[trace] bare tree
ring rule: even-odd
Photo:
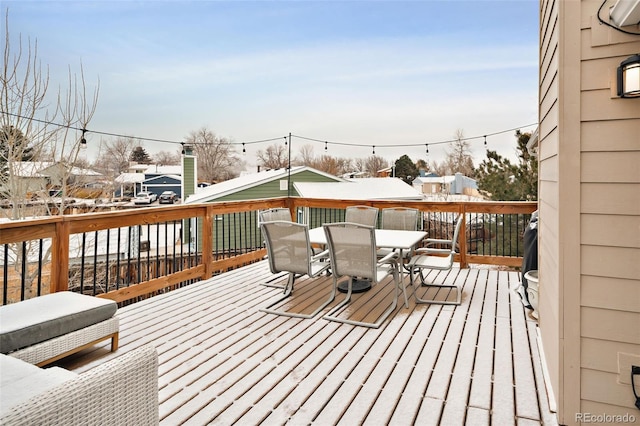
[[[236,153],[235,149],[228,139],[217,137],[212,131],[205,127],[197,131],[192,131],[186,139],[186,143],[192,147],[193,151],[197,158],[198,170],[198,178],[208,182],[217,182],[227,180],[238,176],[240,171],[244,169],[244,163]]]
[[[180,165],[181,160],[179,152],[161,151],[153,155],[153,159],[156,164],[163,165]]]
[[[458,129],[455,134],[455,141],[451,143],[450,147],[447,151],[447,156],[445,161],[446,173],[452,175],[456,173],[461,173],[466,176],[473,177],[475,176],[475,168],[473,164],[473,158],[471,154],[469,142],[464,139],[464,134],[462,130]]]
[[[315,164],[317,161],[315,157],[314,149],[313,145],[309,144],[305,144],[300,148],[299,155],[293,162],[296,165],[300,165],[307,166],[315,168]]]
[[[79,76],[69,70],[66,90],[60,86],[54,94],[49,93],[49,77],[48,70],[43,71],[39,61],[37,43],[29,40],[24,47],[20,36],[16,52],[12,50],[9,26],[9,14],[7,9],[5,20],[5,40],[2,71],[2,81],[0,96],[1,128],[17,129],[17,132],[9,132],[6,141],[7,149],[2,151],[3,171],[0,182],[4,195],[10,200],[12,208],[9,217],[16,220],[27,215],[41,214],[64,213],[72,167],[77,159],[84,142],[87,127],[96,109],[98,93],[97,85],[92,95],[88,95],[82,65]],[[40,205],[42,211],[26,210],[24,201],[28,193],[35,192],[44,197],[48,195],[48,186],[52,183],[42,180],[37,188],[25,186],[25,180],[19,177],[25,148],[30,150],[32,160],[37,161],[45,158],[57,164],[55,182],[61,191],[60,205],[54,210],[50,209],[51,203],[45,202]],[[15,138],[19,134],[24,137],[24,142]]]
[[[16,50],[12,50],[9,26],[9,14],[7,9],[5,20],[5,31],[0,98],[0,129],[15,129],[6,133],[6,150],[2,149],[0,184],[3,195],[10,200],[9,218],[20,219],[28,216],[59,213],[64,214],[68,201],[67,197],[72,167],[77,160],[81,149],[86,141],[86,130],[97,106],[98,85],[91,96],[88,92],[82,67],[78,76],[69,69],[65,90],[61,84],[55,93],[50,93],[48,68],[42,69],[38,55],[38,44],[29,40],[24,46],[20,35]],[[27,193],[36,190],[41,196],[48,197],[50,183],[43,179],[37,183],[37,188],[29,187],[21,177],[25,150],[29,151],[31,160],[38,160],[45,157],[45,150],[56,166],[55,176],[48,177],[55,180],[61,191],[54,210],[48,198],[35,209],[25,203]],[[12,264],[17,268],[38,249],[29,243],[27,247],[19,248],[15,246],[9,247],[16,261]],[[47,247],[41,258],[44,263],[49,261],[51,247]],[[23,277],[29,284],[34,277],[30,271]]]
[[[389,167],[389,162],[380,156],[373,155],[365,159],[365,171],[371,176],[376,178],[378,171]]]
[[[256,155],[262,167],[269,169],[273,169],[286,168],[289,164],[288,151],[286,146],[279,144],[273,144],[268,146],[265,150],[258,150]]]
[[[133,149],[140,144],[133,137],[118,137],[113,140],[101,140],[98,153],[96,160],[93,164],[94,168],[112,179],[114,179],[121,174],[127,172],[129,165],[129,158]]]

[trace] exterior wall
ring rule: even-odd
[[[280,180],[287,180],[286,175],[282,179],[269,182],[219,198],[214,201],[232,201],[256,199],[282,197],[288,195],[287,189],[280,189]],[[332,179],[328,177],[309,171],[303,171],[291,175],[291,196],[299,196],[293,186],[293,182],[336,182],[337,178]]]
[[[228,250],[230,247],[225,246],[229,240],[234,249],[241,249],[257,247],[261,245],[263,240],[260,234],[257,213],[246,213],[240,217],[230,214],[226,214],[216,217],[214,225],[214,251]],[[288,195],[287,189],[281,189],[280,184],[281,180],[287,180],[286,175],[283,178],[230,194],[226,196],[215,199],[215,202],[233,201],[283,197]],[[303,171],[291,175],[291,196],[300,196],[293,187],[293,182],[335,182],[338,178],[332,178],[309,171]],[[240,234],[240,226],[235,223],[245,224],[254,224],[255,234],[245,235]]]
[[[539,231],[540,329],[547,366],[558,409],[558,419],[561,424],[576,424],[578,413],[631,414],[638,420],[640,416],[634,406],[627,365],[618,366],[619,353],[640,355],[640,167],[640,99],[620,99],[615,96],[615,70],[622,60],[640,51],[640,37],[623,34],[598,23],[597,15],[601,0],[572,1],[542,0],[540,9],[539,152],[539,192],[540,226]],[[603,9],[603,19],[614,2],[609,1]]]

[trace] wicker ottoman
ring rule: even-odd
[[[118,346],[119,321],[116,315],[117,303],[111,300],[84,295],[72,292],[58,292],[0,307],[0,352],[39,366],[45,365],[107,339],[111,339],[111,352],[116,351]]]

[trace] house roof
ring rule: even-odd
[[[150,174],[173,175],[177,175],[182,176],[182,165],[149,165],[144,171],[145,174]]]
[[[289,173],[288,169],[284,168],[243,175],[239,177],[208,186],[189,196],[184,203],[195,203],[213,200],[237,192],[244,190],[269,182],[282,179],[288,177]],[[341,180],[340,178],[318,170],[305,166],[291,167],[291,176],[306,171],[310,171],[328,177],[337,181]]]
[[[447,175],[449,176],[438,176],[418,177],[413,180],[414,183],[422,183],[420,184],[429,183],[445,183],[445,184],[454,182],[455,180],[455,176],[451,175]]]
[[[371,200],[419,200],[423,199],[423,195],[418,191],[398,178],[363,178],[351,179],[345,182],[295,182],[294,187],[301,197],[311,198],[332,199]]]
[[[12,163],[14,168],[14,175],[21,177],[45,177],[49,176],[46,170],[63,163],[47,161],[21,161]],[[93,170],[72,166],[68,171],[70,175],[77,176],[103,176],[100,173]]]
[[[142,173],[122,173],[122,174],[117,177],[116,176],[115,182],[118,183],[140,183],[144,182],[146,176]]]

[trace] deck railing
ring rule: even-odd
[[[71,290],[108,298],[124,304],[211,277],[215,274],[260,260],[266,253],[259,229],[258,211],[276,207],[288,207],[293,217],[314,227],[323,223],[343,220],[345,208],[351,205],[367,205],[379,208],[398,207],[416,208],[422,212],[419,227],[427,231],[431,237],[442,237],[453,229],[452,218],[458,213],[462,214],[464,232],[460,235],[458,261],[463,268],[471,264],[486,264],[516,267],[521,266],[523,250],[522,236],[531,213],[537,209],[536,202],[465,202],[369,201],[279,198],[272,199],[156,207],[5,222],[0,223],[0,256],[2,305],[52,292]]]

